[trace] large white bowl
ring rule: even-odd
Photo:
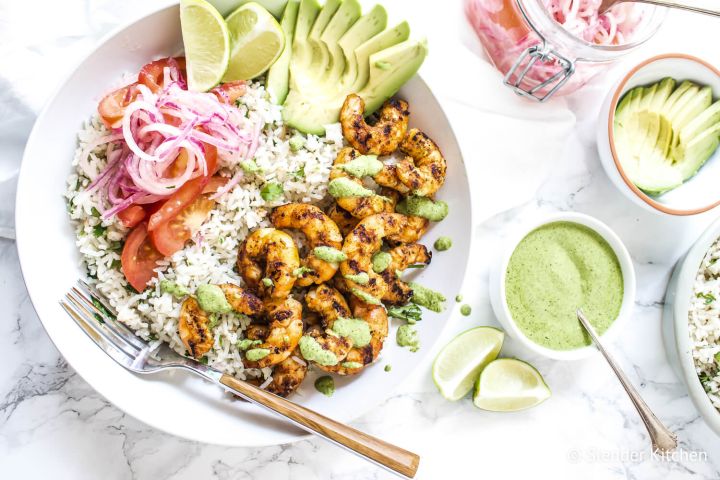
[[[174,6],[158,10],[112,34],[93,51],[68,78],[40,114],[27,144],[18,184],[16,218],[17,242],[22,271],[33,304],[48,334],[72,367],[101,394],[127,413],[161,430],[201,442],[237,446],[257,446],[286,443],[305,437],[304,433],[194,377],[180,372],[149,377],[135,376],[116,364],[93,344],[61,309],[58,302],[65,292],[83,275],[63,197],[66,176],[70,173],[77,132],[95,109],[99,98],[127,72],[136,72],[149,60],[180,52],[181,42],[178,8]],[[441,147],[448,161],[448,179],[438,196],[450,205],[450,214],[443,222],[433,225],[425,238],[429,244],[440,235],[450,235],[455,242],[452,249],[439,255],[431,267],[419,273],[418,281],[451,297],[461,289],[470,247],[472,218],[468,180],[458,145],[442,109],[424,82],[416,76],[402,88],[399,95],[409,101],[412,113],[411,123],[427,132]],[[338,389],[332,399],[314,391],[312,379],[307,380],[292,400],[343,422],[349,422],[388,397],[396,386],[409,375],[429,352],[449,320],[449,310],[441,315],[426,311],[418,330],[423,347],[417,354],[398,347],[394,338],[397,325],[393,325],[380,361],[355,378],[337,378]],[[389,374],[382,369],[386,363],[393,363]]]
[[[694,404],[707,424],[716,434],[720,436],[720,412],[713,406],[702,385],[695,368],[692,353],[692,344],[689,332],[688,315],[695,279],[703,259],[710,248],[720,236],[720,220],[717,220],[705,231],[690,249],[685,256],[678,261],[667,287],[663,312],[663,337],[666,350],[669,360],[679,377],[683,379],[688,389],[689,394]]]
[[[560,360],[576,360],[588,357],[598,351],[593,345],[570,350],[554,350],[538,344],[526,336],[517,325],[513,318],[506,301],[506,271],[511,257],[518,244],[531,232],[544,225],[557,222],[568,222],[583,225],[600,235],[612,248],[619,262],[623,277],[624,288],[622,304],[618,316],[601,337],[604,340],[610,340],[621,328],[622,322],[631,315],[634,303],[636,286],[635,275],[631,257],[621,240],[608,226],[596,219],[585,214],[570,212],[563,212],[550,215],[520,227],[504,245],[504,249],[496,256],[496,260],[491,267],[489,284],[490,298],[494,313],[508,333],[531,351],[549,358]]]
[[[659,196],[651,196],[642,191],[632,183],[625,173],[614,145],[613,125],[616,108],[623,95],[634,87],[656,83],[666,77],[672,77],[678,81],[689,80],[712,87],[714,100],[720,98],[720,71],[706,61],[689,55],[678,53],[667,53],[650,58],[642,62],[629,71],[609,92],[600,111],[597,129],[597,146],[602,166],[615,187],[636,204],[648,210],[656,213],[682,216],[699,214],[720,205],[720,191],[716,186],[720,178],[720,149],[716,150],[695,176],[676,188]]]

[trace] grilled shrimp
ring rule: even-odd
[[[420,240],[426,232],[430,221],[422,217],[414,216],[410,216],[406,216],[406,226],[400,232],[387,236],[388,241],[393,244],[397,244],[414,243]]]
[[[298,388],[305,378],[308,368],[307,364],[302,359],[298,348],[296,349],[291,356],[276,365],[273,370],[272,375],[272,381],[267,385],[266,390],[279,396],[283,397],[287,397]]]
[[[397,164],[392,164],[384,163],[382,170],[373,177],[374,181],[379,185],[386,187],[404,195],[411,193],[410,188],[401,182],[397,172]]]
[[[439,148],[428,136],[418,129],[411,129],[400,146],[400,150],[408,156],[396,165],[396,174],[400,181],[411,190],[413,194],[423,196],[431,196],[443,185],[446,174],[446,161]]]
[[[238,269],[246,284],[263,298],[282,299],[288,296],[296,280],[295,273],[299,266],[298,250],[292,238],[286,233],[273,228],[262,228],[250,233],[241,246],[237,263]],[[268,279],[267,285],[263,280]]]
[[[411,235],[406,232],[409,227],[408,217],[395,213],[380,213],[363,219],[344,240],[343,251],[347,255],[347,260],[341,263],[340,268],[344,281],[351,290],[356,288],[378,299],[384,298],[388,290],[388,286],[383,277],[372,270],[372,255],[380,250],[384,238],[399,240]],[[346,278],[347,275],[357,275],[365,272],[368,276],[368,281],[363,285]]]
[[[226,299],[235,312],[241,313],[250,316],[255,316],[259,314],[263,311],[263,304],[260,299],[245,289],[236,285],[227,283],[219,285]]]
[[[345,299],[339,291],[322,283],[309,291],[305,298],[305,302],[308,309],[318,314],[322,325],[315,325],[308,328],[307,334],[311,336],[325,349],[333,353],[339,362],[343,361],[352,347],[352,343],[348,339],[327,333],[328,329],[331,329],[334,323],[339,317],[350,317],[350,309]],[[324,367],[318,364],[320,368]]]
[[[198,359],[205,355],[214,346],[214,339],[213,334],[209,326],[209,318],[206,312],[201,309],[196,299],[192,297],[187,297],[182,304],[178,324],[178,331],[181,339],[191,356]]]
[[[337,225],[343,237],[347,235],[357,224],[359,220],[351,215],[349,212],[339,207],[337,203],[333,203],[327,210],[327,214]]]
[[[359,373],[368,365],[374,362],[378,357],[383,347],[384,341],[388,334],[388,320],[387,313],[384,307],[380,305],[370,305],[355,298],[351,298],[351,302],[354,318],[366,321],[369,325],[371,336],[370,343],[362,347],[353,347],[349,352],[343,361],[334,366],[324,367],[319,367],[324,370],[341,375],[350,375]]]
[[[307,256],[301,261],[301,265],[308,268],[295,282],[300,286],[308,286],[314,283],[319,284],[331,279],[337,271],[338,267],[337,263],[326,262],[315,256],[312,250],[320,246],[328,246],[339,250],[342,246],[343,237],[337,225],[323,212],[318,207],[308,204],[292,203],[275,208],[269,219],[276,228],[289,228],[301,230],[307,239],[309,252]]]
[[[394,211],[394,205],[392,199],[379,195],[373,195],[366,197],[340,197],[336,199],[337,204],[353,216],[361,219],[374,214],[382,212],[390,212]],[[330,181],[343,177],[347,178],[362,186],[362,180],[352,176],[343,170],[340,166],[358,157],[361,153],[349,147],[345,147],[339,152],[329,176]]]
[[[390,304],[398,305],[407,303],[411,298],[413,293],[409,285],[398,278],[396,272],[401,272],[413,264],[423,264],[427,265],[431,262],[432,254],[425,246],[417,243],[399,245],[388,252],[392,258],[390,264],[386,270],[381,273],[388,286],[388,290],[382,300]]]
[[[395,151],[405,136],[407,130],[409,117],[409,106],[404,100],[391,99],[385,102],[379,112],[379,120],[373,125],[368,125],[365,120],[365,102],[361,97],[355,94],[351,94],[346,97],[340,112],[340,120],[344,137],[354,148],[365,154],[388,155]]]
[[[246,331],[247,338],[262,339],[263,343],[252,348],[270,350],[266,356],[256,361],[245,360],[245,366],[249,368],[261,368],[276,365],[288,358],[297,346],[303,332],[302,313],[302,305],[291,297],[283,299],[274,299],[266,301],[265,306],[267,313],[268,324],[267,329],[257,326],[250,328]]]

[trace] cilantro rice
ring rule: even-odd
[[[120,257],[124,239],[128,232],[115,217],[101,223],[98,193],[88,194],[81,193],[105,166],[105,146],[96,148],[87,159],[81,158],[88,145],[108,133],[97,117],[92,117],[78,135],[78,142],[67,190],[68,210],[74,226],[82,262],[91,281],[117,311],[119,319],[144,339],[165,341],[177,352],[185,355],[185,349],[176,330],[181,301],[160,290],[159,283],[163,280],[172,281],[192,292],[201,284],[244,283],[234,268],[239,245],[250,231],[256,228],[270,226],[268,215],[273,207],[290,202],[300,202],[324,205],[330,168],[343,142],[339,124],[328,126],[325,137],[310,135],[300,147],[296,138],[291,148],[291,139],[296,133],[282,124],[281,108],[270,101],[262,84],[256,82],[248,85],[247,93],[237,101],[248,122],[265,124],[254,160],[259,168],[258,173],[247,173],[235,188],[220,197],[210,217],[184,249],[162,261],[158,278],[151,281],[147,289],[139,294],[129,286],[120,268]],[[238,342],[244,338],[243,332],[251,320],[245,316],[232,313],[218,316],[214,331],[215,345],[206,355],[207,362],[217,369],[242,379],[263,376],[268,379],[271,369],[244,369]],[[222,175],[231,176],[242,167],[225,165],[220,155]]]
[[[703,260],[697,275],[689,309],[689,332],[693,347],[693,357],[696,370],[701,382],[713,405],[720,411],[720,239],[711,247]]]

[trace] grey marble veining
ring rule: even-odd
[[[454,315],[441,344],[459,332],[476,325],[496,325],[487,295],[487,271],[495,253],[511,230],[523,222],[557,210],[576,210],[593,215],[609,224],[623,238],[633,257],[639,282],[635,312],[611,349],[652,408],[679,436],[683,458],[668,460],[651,458],[647,434],[617,381],[600,356],[572,363],[557,362],[535,357],[509,338],[503,355],[522,357],[537,366],[554,392],[552,398],[538,408],[516,414],[494,414],[477,410],[466,400],[450,404],[438,395],[429,376],[429,359],[383,403],[354,422],[358,427],[418,452],[423,457],[419,478],[436,479],[449,476],[465,478],[712,479],[720,478],[720,442],[701,420],[666,359],[661,336],[660,319],[665,287],[673,264],[714,217],[713,213],[690,219],[663,218],[638,209],[615,191],[599,165],[594,146],[595,116],[600,102],[587,102],[587,96],[602,97],[609,85],[606,78],[587,86],[586,95],[567,99],[578,121],[531,200],[477,225],[464,298],[474,307],[471,317]],[[24,2],[0,0],[0,206],[0,304],[0,347],[4,360],[0,375],[0,461],[2,478],[113,479],[388,479],[392,476],[320,440],[304,440],[291,445],[262,448],[231,448],[203,445],[159,432],[124,414],[95,392],[63,360],[44,331],[31,306],[21,276],[12,230],[13,177],[30,124],[52,89],[56,73],[67,72],[109,28],[138,15],[155,5],[138,0],[119,2],[103,1]],[[692,28],[709,35],[717,25],[681,15],[672,16],[653,48],[657,51],[685,49],[718,60],[711,46],[682,34]],[[422,2],[414,9],[419,25],[433,25],[432,9],[438,2]],[[449,112],[460,111],[469,100],[454,92],[445,96]],[[485,191],[482,199],[491,201],[495,192]],[[481,175],[476,166],[469,165],[472,175]]]

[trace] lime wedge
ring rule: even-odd
[[[226,20],[231,37],[231,53],[228,67],[222,81],[249,80],[262,74],[275,62],[282,52],[285,44],[285,39],[282,29],[274,17],[264,8],[256,3],[252,2],[239,7]]]
[[[525,362],[510,358],[503,358],[491,362],[484,368],[477,381],[473,398],[474,405],[479,408],[492,411],[507,412],[522,410],[538,405],[551,396],[551,392],[540,373],[532,366]]]
[[[477,327],[462,333],[456,337],[441,350],[433,363],[432,373],[433,379],[440,393],[448,400],[455,401],[463,397],[469,392],[482,369],[496,358],[500,351],[504,340],[504,333],[496,328],[488,327]]]
[[[185,53],[188,82],[188,89],[195,91],[206,91],[217,85],[221,80],[227,68],[230,54],[230,37],[224,19],[211,4],[204,0],[181,0],[180,9],[180,16]]]

